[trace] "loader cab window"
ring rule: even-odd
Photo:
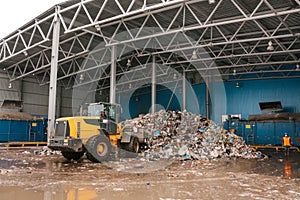
[[[115,107],[111,106],[109,108],[109,118],[114,121],[116,121],[116,118]]]
[[[104,129],[106,130],[108,134],[115,134],[117,133],[118,115],[118,111],[116,110],[117,106],[116,105],[106,104],[101,104],[103,107],[103,109],[100,114],[100,128]]]
[[[106,119],[107,119],[107,113],[105,111],[101,111],[100,116],[101,118]]]
[[[101,119],[106,119],[116,123],[118,123],[118,117],[122,110],[120,106],[120,105],[115,104],[103,103],[96,103],[94,104],[90,104],[88,107],[88,116],[100,116]]]
[[[104,108],[102,112],[101,113],[101,118],[106,119],[108,119],[114,122],[116,122],[116,106],[112,105],[104,105]]]
[[[55,136],[59,136],[66,137],[70,135],[70,130],[68,121],[58,121],[56,122],[55,131]]]

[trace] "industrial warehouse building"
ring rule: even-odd
[[[54,133],[54,120],[59,117],[72,116],[86,114],[87,104],[100,101],[120,104],[124,110],[120,118],[127,119],[162,109],[173,110],[186,110],[206,117],[220,123],[231,117],[239,118],[235,123],[229,123],[226,127],[240,130],[240,134],[250,143],[280,144],[283,132],[288,132],[293,138],[293,144],[300,146],[300,100],[300,59],[300,28],[299,24],[300,14],[300,2],[296,0],[254,0],[250,2],[245,0],[87,0],[70,0],[51,8],[0,41],[0,92],[1,110],[4,114],[1,126],[10,127],[9,115],[24,113],[30,114],[34,120],[41,119],[41,134],[45,129],[45,124],[48,124],[48,136]],[[23,137],[18,129],[18,137],[8,137],[12,133],[9,128],[1,129],[0,142],[27,140],[38,140],[34,137]],[[33,127],[30,119],[29,125],[24,125],[27,131]],[[261,109],[262,104],[271,105],[270,109]],[[249,116],[253,117],[251,122],[240,122],[241,119],[250,120]],[[268,114],[265,118],[258,118]]]

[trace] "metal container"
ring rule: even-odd
[[[43,119],[37,120],[18,120],[0,119],[0,142],[4,143],[7,142],[40,142],[47,141],[47,136],[46,132],[47,124],[47,120]]]

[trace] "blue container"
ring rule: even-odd
[[[292,144],[295,146],[300,146],[300,122],[295,122],[295,127],[294,125],[295,129],[294,136],[292,138]]]
[[[282,145],[282,138],[285,132],[287,132],[291,138],[293,146],[300,146],[300,122],[289,121],[283,122],[279,122],[269,121],[265,122],[253,121],[237,121],[235,119],[224,122],[223,127],[228,130],[233,128],[236,130],[236,134],[240,136],[244,139],[247,144],[264,145]]]
[[[39,142],[43,142],[47,141],[47,119],[41,119],[37,120],[33,120],[31,123],[31,125],[29,141]]]
[[[255,141],[256,137],[255,139],[256,128],[256,124],[255,122],[251,122],[245,121],[242,126],[243,127],[242,132],[243,130],[243,134],[242,136],[247,144],[251,144],[251,145],[255,144]]]
[[[9,141],[9,137],[11,120],[0,120],[0,142],[5,142]]]
[[[0,120],[0,142],[4,142],[21,141],[28,141],[29,139],[30,121],[12,120]]]
[[[275,128],[275,123],[273,122],[256,122],[255,142],[255,144],[262,145],[269,145],[267,144],[274,145],[279,145],[279,144],[276,137]]]

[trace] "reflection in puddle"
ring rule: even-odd
[[[147,173],[155,171],[164,170],[168,166],[172,164],[172,162],[163,160],[154,162],[144,162],[133,159],[122,159],[122,161],[115,161],[109,162],[103,165],[101,164],[95,164],[83,159],[77,162],[71,162],[64,159],[49,159],[49,158],[40,156],[35,160],[30,161],[20,160],[0,159],[0,169],[8,170],[11,169],[24,169],[29,168],[29,170],[36,169],[43,169],[49,172],[54,172],[67,174],[70,173],[82,173],[86,171],[94,171],[112,169],[116,172],[129,173]],[[262,152],[269,156],[269,158],[262,161],[260,160],[230,159],[227,161],[222,160],[214,162],[210,167],[218,170],[222,170],[234,172],[240,171],[258,174],[276,176],[286,178],[300,178],[300,152],[291,152],[290,156],[286,157],[283,152],[267,151]],[[205,170],[211,170],[209,167]]]
[[[300,178],[300,153],[298,152],[290,152],[290,156],[286,156],[285,157],[284,152],[264,151],[263,153],[268,154],[269,158],[263,161],[251,161],[247,163],[251,163],[252,166],[248,173],[252,173],[264,175],[275,176],[285,178]],[[243,164],[245,165],[247,162]],[[241,161],[237,162],[240,163]]]
[[[24,160],[25,161],[21,160],[4,160],[0,159],[0,170],[1,168],[4,169],[8,169],[12,167],[24,168],[28,167],[39,168],[44,168],[46,164],[43,162],[28,162]]]
[[[0,160],[0,169],[14,169],[15,165],[19,168],[28,167],[28,171],[15,169],[11,173],[0,175],[0,185],[0,200],[14,199],[15,200],[67,200],[128,199],[224,199],[224,196],[229,195],[226,199],[230,199],[235,196],[240,195],[241,199],[275,199],[295,199],[295,197],[300,195],[298,191],[300,174],[300,153],[292,152],[289,157],[285,157],[283,152],[273,152],[265,152],[269,157],[269,159],[263,160],[231,159],[222,159],[215,161],[198,163],[194,165],[188,165],[188,162],[175,162],[165,169],[157,168],[157,171],[147,174],[138,173],[139,170],[145,171],[146,169],[152,171],[153,165],[145,166],[132,160],[121,162],[112,162],[108,165],[91,163],[84,159],[77,162],[69,162],[64,159],[58,158],[37,157],[32,163],[21,160]],[[286,188],[286,184],[294,184],[287,192]],[[136,171],[137,173],[123,173],[127,171]],[[27,184],[16,185],[11,183],[23,183]],[[6,187],[6,183],[11,186],[13,187]],[[167,163],[161,163],[163,167]],[[291,178],[296,181],[290,181]]]
[[[14,199],[15,200],[33,200],[31,199],[40,200],[90,200],[103,199],[112,200],[117,199],[121,200],[136,199],[163,199],[160,197],[165,197],[168,199],[173,199],[176,197],[182,197],[183,199],[192,198],[192,192],[198,190],[191,185],[189,192],[180,192],[186,190],[180,182],[179,186],[178,183],[171,183],[165,182],[167,183],[156,185],[157,186],[138,183],[136,184],[130,184],[126,186],[122,186],[108,187],[105,186],[101,187],[95,187],[95,189],[87,189],[83,188],[77,189],[67,189],[61,188],[54,191],[40,191],[29,189],[25,189],[17,187],[0,187],[0,200]]]
[[[40,200],[93,200],[97,198],[98,197],[97,192],[98,191],[92,190],[84,190],[76,189],[64,190],[64,189],[53,192],[48,191],[42,192],[44,191],[29,190],[23,189],[16,187],[7,187],[5,188],[1,188],[0,190],[1,194],[0,196],[0,200],[6,200],[10,199],[21,200],[33,200],[31,199]]]
[[[72,189],[68,191],[67,190],[66,198],[63,199],[68,200],[91,200],[95,199],[98,195],[97,195],[96,191],[90,190],[84,190]]]
[[[293,176],[293,170],[291,162],[289,159],[286,159],[284,162],[284,166],[283,170],[284,168],[283,177],[286,178],[292,178]]]

